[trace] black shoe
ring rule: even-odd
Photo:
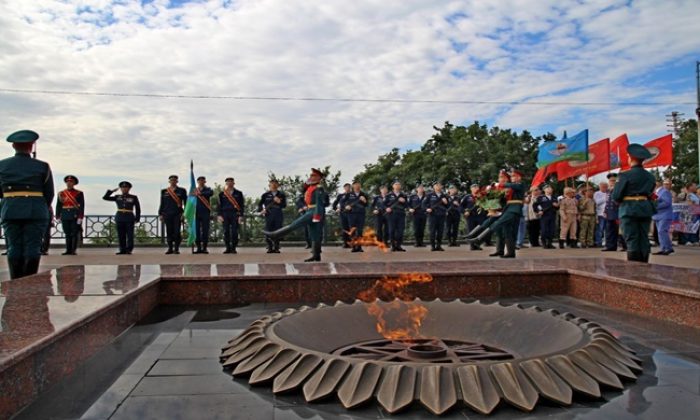
[[[516,258],[516,255],[514,254],[504,254],[506,255],[502,255],[499,257],[504,258]]]
[[[603,252],[614,252],[618,250],[616,249],[604,248],[600,251]]]
[[[319,257],[312,256],[312,257],[305,259],[304,262],[317,262],[321,261]]]
[[[470,246],[470,250],[475,251],[479,251],[483,249],[479,246],[475,244],[471,244]]]
[[[62,255],[71,255],[71,252],[70,251],[66,251],[61,254]]]
[[[431,252],[437,251],[437,248],[435,246],[431,246]]]
[[[422,244],[416,244],[415,247],[421,247],[419,248],[426,247],[426,245],[421,243]]]
[[[437,251],[445,251],[439,244],[436,248]]]
[[[489,257],[499,257],[503,256],[503,254],[499,252],[495,252],[491,254],[489,254]]]
[[[173,253],[177,255],[181,254],[180,253],[180,252],[177,248]]]
[[[165,254],[168,255],[172,254],[175,252],[171,249],[168,249]]]
[[[124,255],[128,253],[126,252],[120,251],[116,253],[114,254],[116,255]]]
[[[266,253],[269,254],[275,253],[274,252],[274,250],[272,249],[267,249]]]
[[[400,246],[396,248],[396,251],[401,252],[406,252],[406,249],[405,249]]]
[[[558,243],[559,243],[559,249],[563,249],[565,248],[564,244],[564,240],[562,240],[560,239]]]
[[[232,253],[231,249],[227,248],[223,253],[224,254],[230,254]]]

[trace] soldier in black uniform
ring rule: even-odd
[[[442,241],[445,223],[445,219],[449,202],[447,197],[442,191],[442,185],[439,181],[433,184],[433,191],[429,194],[424,203],[424,208],[428,216],[430,235],[431,251],[444,251],[441,245]]]
[[[448,244],[449,247],[458,247],[459,245],[457,241],[459,231],[459,227],[461,219],[461,210],[460,203],[461,199],[459,196],[456,185],[450,185],[448,189],[448,199],[449,203],[446,218],[446,225]]]
[[[545,185],[543,189],[544,190],[544,194],[537,197],[537,199],[533,205],[534,210],[540,217],[540,231],[544,249],[554,249],[553,243],[556,227],[556,216],[558,212],[559,204],[558,200],[553,194],[553,188],[549,185]]]
[[[78,178],[73,175],[67,175],[64,179],[67,188],[58,193],[57,198],[55,215],[56,219],[61,221],[66,243],[66,251],[61,255],[76,255],[77,246],[81,235],[81,228],[84,215],[84,206],[85,208],[84,196],[82,192],[73,187],[79,183]]]
[[[423,205],[427,197],[425,190],[422,184],[418,184],[416,188],[416,193],[410,196],[409,200],[408,213],[412,216],[414,236],[415,236],[415,247],[425,247],[424,242],[424,235],[426,220],[426,214]]]
[[[350,248],[349,242],[350,240],[349,230],[350,228],[349,224],[348,213],[342,211],[342,206],[340,205],[344,199],[347,194],[351,191],[351,184],[345,183],[343,186],[345,192],[337,194],[336,198],[332,205],[332,210],[338,212],[342,232],[343,248]]]
[[[187,199],[187,192],[184,188],[178,187],[178,175],[171,175],[169,178],[169,187],[161,190],[161,197],[158,212],[160,220],[165,224],[168,248],[166,254],[179,254],[179,249],[182,239],[182,234],[181,229],[183,217],[184,205]]]
[[[140,219],[140,204],[137,196],[130,194],[130,189],[132,188],[132,184],[126,180],[119,183],[119,187],[111,190],[107,190],[103,197],[104,200],[116,202],[117,210],[115,217],[119,243],[119,251],[116,255],[132,254],[134,246],[134,231],[135,223],[138,223]],[[120,188],[122,193],[114,196],[111,195]]]
[[[470,194],[465,195],[460,202],[460,209],[466,219],[467,231],[470,232],[479,227],[486,219],[486,212],[477,205],[477,203],[480,198],[481,190],[479,184],[472,184],[470,187]],[[470,243],[470,250],[481,250],[481,247],[476,243]]]
[[[196,240],[195,240],[197,248],[193,253],[196,254],[209,254],[207,249],[209,237],[211,217],[211,204],[210,200],[213,195],[213,190],[206,185],[206,178],[200,175],[197,179],[197,186],[194,191],[195,196],[197,199],[197,205],[195,215],[195,224]]]
[[[287,204],[286,196],[283,192],[278,190],[279,184],[276,179],[269,180],[269,190],[262,195],[259,201],[257,209],[265,218],[265,231],[272,232],[278,230],[283,226],[283,210]],[[279,247],[280,239],[273,239],[266,237],[268,248],[266,253],[280,253]]]
[[[32,130],[23,130],[14,133],[7,137],[7,141],[12,143],[16,152],[15,156],[0,160],[0,187],[1,191],[0,216],[8,247],[7,254],[8,265],[11,279],[37,274],[41,256],[41,239],[47,228],[50,215],[49,209],[54,196],[54,189],[52,173],[49,165],[45,162],[32,158],[30,154],[39,135]],[[6,311],[9,306],[9,297],[5,306]],[[23,308],[18,313],[28,310]],[[33,320],[35,314],[31,313]]]
[[[352,190],[345,197],[342,204],[344,210],[348,213],[350,228],[352,239],[354,239],[362,237],[365,222],[366,212],[366,207],[368,203],[367,195],[361,190],[361,183],[357,180],[352,183]],[[361,245],[355,244],[354,245],[351,252],[363,252]]]
[[[408,203],[408,199],[405,193],[401,192],[401,183],[395,180],[392,186],[392,192],[388,193],[385,199],[384,205],[388,224],[388,232],[391,244],[391,250],[394,252],[406,252],[402,246],[405,228],[406,210]]]
[[[224,189],[219,194],[219,211],[218,220],[223,224],[225,248],[224,254],[237,254],[236,248],[238,243],[238,230],[239,226],[243,221],[245,206],[245,200],[242,192],[234,188],[235,182],[233,177],[226,177]]]
[[[387,193],[388,195],[388,190],[386,186],[381,186],[379,190],[380,194],[374,197],[372,201],[371,207],[370,207],[375,218],[375,231],[377,240],[383,242],[388,245],[389,240],[388,229],[388,222],[386,217],[384,204]]]

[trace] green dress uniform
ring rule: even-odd
[[[54,197],[54,189],[52,173],[48,163],[32,158],[29,153],[17,152],[14,156],[0,161],[0,186],[2,193],[0,204],[0,218],[7,239],[8,251],[7,256],[11,279],[37,273],[41,255],[42,240],[50,220],[50,207]],[[21,130],[7,137],[7,142],[18,143],[32,143],[38,139],[38,134],[29,130]]]
[[[627,149],[629,156],[639,160],[629,170],[621,173],[612,193],[612,199],[620,204],[619,213],[622,231],[627,245],[627,261],[648,262],[650,253],[649,232],[652,217],[655,212],[655,208],[651,200],[655,187],[655,177],[642,167],[642,162],[653,155],[643,146],[638,144],[631,144]]]

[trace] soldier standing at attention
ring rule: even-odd
[[[578,207],[580,220],[580,241],[583,248],[594,247],[594,234],[596,222],[596,204],[593,197],[594,191],[592,187],[587,187],[584,193],[584,197],[580,199]]]
[[[553,242],[556,226],[556,216],[559,203],[553,195],[553,188],[549,185],[545,185],[543,189],[544,194],[538,197],[534,204],[534,210],[540,217],[540,230],[544,249],[554,249]]]
[[[424,234],[427,217],[423,205],[426,198],[425,190],[423,184],[418,184],[416,188],[416,193],[410,196],[408,209],[409,213],[413,218],[413,228],[415,239],[415,247],[425,247],[424,242]]]
[[[61,221],[66,243],[66,251],[61,255],[76,255],[76,251],[80,235],[82,222],[84,217],[84,196],[82,192],[74,188],[79,182],[78,178],[72,175],[68,175],[63,179],[66,184],[66,188],[58,193],[57,198],[55,215],[56,219]]]
[[[459,231],[459,227],[461,219],[460,203],[461,199],[458,194],[458,190],[455,184],[451,184],[448,188],[448,198],[449,204],[446,217],[446,225],[448,244],[449,247],[458,247],[459,245],[457,241]]]
[[[49,165],[45,162],[32,158],[30,154],[39,135],[32,130],[23,130],[14,133],[7,137],[7,141],[14,144],[15,156],[0,160],[0,186],[2,193],[0,204],[0,218],[7,243],[7,256],[10,278],[13,279],[37,273],[41,256],[41,242],[50,220],[50,207],[54,197],[53,177]]]
[[[612,193],[612,199],[620,204],[619,211],[623,234],[627,245],[627,260],[648,263],[650,254],[649,231],[652,217],[656,211],[651,201],[654,197],[655,179],[653,175],[643,168],[643,162],[652,156],[648,149],[638,144],[630,144],[627,149],[631,169],[620,174],[619,180]]]
[[[375,218],[375,231],[377,240],[381,241],[388,245],[389,240],[388,229],[388,221],[385,214],[385,200],[388,193],[388,188],[385,186],[381,186],[379,190],[380,191],[380,195],[374,197],[372,201],[371,208],[373,214]]]
[[[408,200],[406,195],[401,190],[401,182],[395,181],[392,185],[392,191],[386,197],[384,205],[388,222],[388,232],[391,243],[391,248],[392,252],[405,252],[405,249],[401,246],[403,242],[405,228],[406,210]]]
[[[428,216],[431,247],[431,251],[444,251],[441,245],[442,241],[445,223],[445,219],[449,202],[448,198],[442,191],[442,184],[439,182],[435,182],[433,186],[433,191],[427,197],[424,203],[424,208]]]
[[[160,205],[158,210],[159,218],[165,224],[168,249],[165,254],[179,254],[179,249],[182,239],[181,227],[184,207],[184,203],[187,199],[187,192],[184,188],[178,187],[178,175],[171,175],[169,178],[169,186],[161,191]]]
[[[257,210],[265,217],[265,230],[271,232],[281,228],[283,224],[283,210],[287,204],[286,194],[278,190],[279,186],[279,182],[275,179],[269,180],[269,190],[261,195]],[[268,246],[267,253],[280,253],[279,246],[280,240],[266,237],[266,241]]]
[[[197,186],[195,189],[194,193],[197,199],[197,205],[195,215],[195,223],[196,241],[197,250],[192,252],[195,254],[208,254],[208,245],[211,216],[211,209],[212,211],[210,200],[213,195],[213,190],[206,185],[206,178],[200,175],[197,179]]]
[[[238,230],[239,226],[243,221],[245,205],[244,197],[242,192],[234,188],[235,182],[233,177],[226,177],[224,189],[219,194],[219,211],[218,220],[223,224],[225,248],[224,254],[237,254],[236,248],[238,243]]]
[[[605,204],[604,214],[605,222],[605,246],[601,251],[606,252],[617,251],[618,243],[622,242],[624,251],[626,247],[624,240],[620,240],[619,230],[620,232],[619,204],[612,197],[617,180],[619,174],[613,173],[607,174],[607,177],[609,186],[607,192],[607,198]]]
[[[344,209],[348,212],[349,216],[350,231],[352,232],[352,239],[356,239],[362,237],[365,223],[366,211],[366,207],[368,203],[367,195],[361,190],[361,184],[359,180],[355,180],[353,183],[351,192],[346,195],[344,202]],[[355,243],[352,248],[351,252],[363,252],[361,245]]]
[[[140,204],[137,196],[129,193],[133,185],[127,181],[123,181],[119,183],[119,187],[112,190],[108,190],[103,197],[104,200],[116,202],[117,210],[115,217],[119,243],[119,251],[116,255],[132,254],[134,246],[134,229],[135,223],[138,223],[140,219]],[[121,194],[111,195],[119,189],[121,189]]]
[[[350,226],[349,228],[348,214],[342,210],[343,208],[342,204],[345,199],[346,195],[350,192],[351,188],[351,184],[345,183],[343,186],[344,192],[337,194],[336,198],[332,205],[332,210],[337,211],[339,216],[342,232],[343,248],[350,248],[349,242],[350,238],[349,232]]]

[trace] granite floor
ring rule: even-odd
[[[87,363],[16,416],[20,419],[288,419],[392,418],[374,403],[348,412],[334,401],[308,405],[299,394],[275,396],[267,387],[251,388],[244,379],[234,379],[220,367],[218,357],[221,346],[259,316],[294,305],[253,304],[241,307],[204,307],[160,306]],[[567,311],[605,325],[624,342],[636,350],[643,361],[644,372],[636,382],[629,383],[623,392],[608,390],[600,401],[578,397],[570,408],[540,402],[532,413],[523,413],[505,404],[496,409],[491,418],[598,418],[696,419],[700,410],[700,330],[629,314],[565,296],[543,296],[503,300],[506,304],[516,302]],[[427,418],[431,415],[420,406],[392,417],[408,419]],[[466,408],[455,408],[441,418],[476,418],[481,416]]]

